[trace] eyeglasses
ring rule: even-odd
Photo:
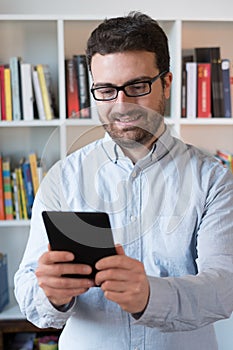
[[[146,95],[151,93],[151,87],[153,83],[167,73],[167,71],[163,71],[151,79],[140,81],[136,81],[133,83],[125,84],[121,86],[117,86],[111,85],[105,86],[93,87],[91,88],[91,92],[95,100],[100,101],[108,101],[116,99],[119,91],[123,91],[127,97],[137,97]]]

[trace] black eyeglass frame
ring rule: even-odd
[[[120,86],[111,85],[107,86],[101,86],[94,88],[92,84],[91,92],[93,96],[94,99],[98,101],[108,101],[115,100],[118,96],[119,91],[123,91],[127,97],[138,97],[147,95],[151,93],[151,88],[152,84],[164,75],[168,73],[168,71],[166,70],[158,74],[154,77],[150,79],[146,80],[139,80],[132,83],[128,83]],[[125,87],[133,85],[139,83],[145,83],[149,84],[149,91],[144,93],[134,95],[130,94],[129,95],[125,89]],[[113,97],[106,99],[104,99],[96,98],[95,93],[96,90],[99,90],[105,88],[109,88],[107,87],[114,88],[116,92],[116,95]]]

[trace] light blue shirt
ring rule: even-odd
[[[30,235],[24,257],[15,276],[15,293],[23,314],[33,323],[40,327],[65,327],[60,338],[59,350],[136,350],[173,350],[194,349],[213,350],[218,349],[213,324],[216,321],[230,316],[233,309],[233,177],[230,171],[226,169],[213,158],[205,155],[197,149],[171,136],[167,128],[147,156],[134,164],[124,155],[119,147],[107,136],[73,153],[52,167],[43,181],[35,200],[32,214]],[[101,288],[94,287],[84,294],[76,298],[73,306],[66,312],[58,311],[53,307],[39,287],[34,273],[38,259],[47,249],[48,240],[40,212],[46,210],[102,211],[109,212],[115,243],[122,243],[126,254],[143,262],[150,284],[150,297],[146,310],[137,320],[114,303],[105,299]]]

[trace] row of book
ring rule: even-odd
[[[182,105],[181,116],[192,119],[197,118],[223,118],[221,117],[232,118],[233,86],[233,81],[231,65],[231,60],[227,58],[222,58],[220,47],[196,47],[188,54],[184,52],[182,59]]]
[[[91,77],[88,71],[87,63],[85,55],[79,54],[65,60],[66,89],[66,108],[67,118],[91,118],[91,98],[90,93]]]
[[[0,65],[0,120],[5,121],[14,121],[25,120],[30,121],[35,119],[50,120],[55,117],[55,104],[54,96],[52,92],[52,81],[49,66],[44,64],[33,65],[29,63],[24,62],[21,57],[14,56],[9,58],[9,63]]]
[[[33,202],[40,183],[43,177],[43,173],[44,171],[35,153],[30,153],[27,158],[22,158],[17,166],[12,169],[10,157],[4,157],[0,154],[0,220],[11,220],[30,219]]]
[[[215,156],[215,157],[223,166],[229,168],[233,173],[233,153],[230,152],[225,150],[217,150]]]

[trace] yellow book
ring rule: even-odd
[[[47,85],[46,80],[44,68],[42,64],[38,64],[36,67],[38,74],[39,81],[42,94],[42,98],[45,112],[46,118],[48,120],[50,120],[54,118],[53,110],[51,104],[51,99],[50,92]]]
[[[6,120],[8,121],[12,121],[12,101],[11,84],[11,74],[10,69],[9,67],[5,67],[4,70],[4,76],[5,94],[5,98],[6,116]]]
[[[37,169],[37,157],[35,153],[30,153],[29,155],[29,159],[30,167],[32,178],[33,188],[34,196],[35,196],[39,186],[39,181]]]
[[[18,177],[20,189],[20,196],[22,212],[22,218],[24,219],[28,219],[27,209],[26,202],[26,194],[24,186],[23,179],[22,171],[21,167],[17,168],[15,170]]]

